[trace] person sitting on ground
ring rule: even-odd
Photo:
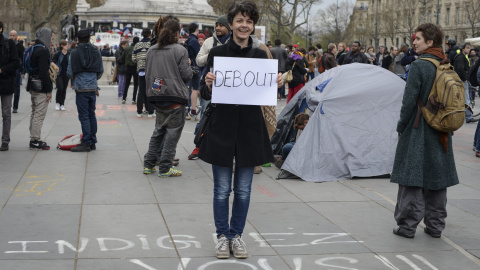
[[[282,156],[278,158],[277,156],[275,163],[275,166],[280,169],[288,156],[291,150],[294,146],[296,141],[299,137],[309,121],[309,115],[305,113],[300,113],[295,116],[294,126],[294,130],[292,131],[298,133],[295,137],[294,141],[285,144],[282,149]],[[334,45],[336,44],[331,43]]]

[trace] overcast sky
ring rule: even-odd
[[[319,5],[316,5],[313,7],[311,12],[310,15],[314,15],[317,11],[319,9],[326,8],[328,5],[335,4],[337,3],[337,0],[327,0],[323,0],[323,3]],[[354,3],[356,1],[354,0],[348,0],[352,3]],[[343,1],[342,0],[338,0],[339,2],[339,3]]]

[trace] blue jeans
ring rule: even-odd
[[[466,103],[469,107],[471,105],[470,102],[470,97],[468,81],[466,81],[464,82],[465,94],[465,105]],[[465,118],[466,120],[470,120],[472,118],[472,114],[469,109],[465,109],[466,113]]]
[[[76,104],[78,113],[78,117],[80,121],[82,130],[82,142],[86,144],[92,144],[97,143],[96,132],[97,134],[97,122],[95,113],[96,105],[96,94],[94,90],[90,92],[76,92]]]
[[[282,85],[282,87],[278,88],[278,93],[280,98],[286,98],[285,93],[285,85]]]
[[[243,232],[245,225],[250,202],[251,188],[254,170],[254,167],[236,167],[234,175],[233,184],[234,197],[232,209],[232,214],[229,225],[228,219],[229,217],[229,197],[232,190],[232,174],[233,168],[212,165],[214,184],[214,191],[213,210],[217,236],[224,235],[229,239],[233,239],[237,234],[241,236]]]
[[[307,81],[309,81],[315,78],[315,72],[307,72]]]
[[[295,143],[296,142],[292,142],[285,144],[283,147],[282,151],[282,155],[281,159],[285,161],[288,156],[293,147],[294,147]]]

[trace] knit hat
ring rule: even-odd
[[[222,15],[218,17],[216,23],[219,23],[223,25],[230,31],[231,31],[231,30],[228,23],[227,17],[226,15]]]
[[[201,33],[199,34],[198,34],[197,38],[200,39],[200,38],[204,40],[206,39],[205,35]]]
[[[298,45],[297,44],[293,44],[293,47],[298,48]]]

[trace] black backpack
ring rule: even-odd
[[[473,67],[470,69],[469,73],[469,77],[468,79],[471,85],[475,87],[480,86],[480,82],[477,79],[477,75],[480,65],[480,59],[478,59]]]

